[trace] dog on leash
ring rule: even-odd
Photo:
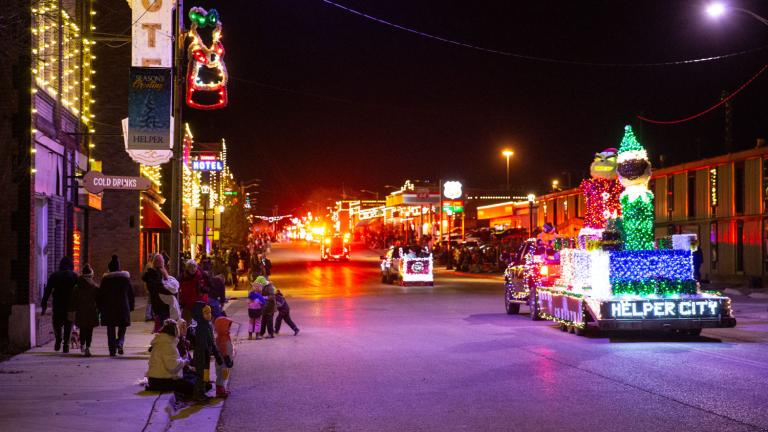
[[[73,324],[72,327],[70,339],[69,344],[70,342],[70,348],[73,349],[80,349],[82,352],[82,349],[79,338],[79,330],[76,325]]]

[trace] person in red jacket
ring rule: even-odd
[[[186,262],[185,269],[182,275],[180,283],[179,302],[182,309],[182,318],[188,322],[190,321],[193,308],[196,302],[201,301],[207,304],[208,300],[208,293],[210,289],[209,281],[198,267],[197,263],[192,258]]]

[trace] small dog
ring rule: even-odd
[[[79,339],[79,331],[77,327],[73,323],[72,327],[70,339],[70,348],[73,349],[81,349],[81,347]]]

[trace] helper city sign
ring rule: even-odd
[[[602,304],[602,318],[621,320],[675,319],[680,318],[716,318],[723,314],[723,307],[722,300],[718,299],[650,299],[646,300],[635,300],[608,302]]]

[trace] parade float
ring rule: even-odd
[[[522,245],[518,254],[505,273],[505,302],[508,314],[518,313],[521,304],[528,304],[532,319],[547,319],[558,322],[562,330],[582,334],[590,324],[602,330],[669,330],[697,336],[706,327],[733,327],[737,323],[732,314],[730,299],[715,292],[704,292],[694,278],[693,251],[698,245],[694,234],[681,234],[659,239],[654,239],[654,195],[647,187],[651,176],[651,165],[646,150],[637,140],[630,126],[626,126],[620,149],[609,149],[597,154],[591,168],[592,177],[582,183],[581,190],[585,198],[584,226],[576,238],[530,239]]]

